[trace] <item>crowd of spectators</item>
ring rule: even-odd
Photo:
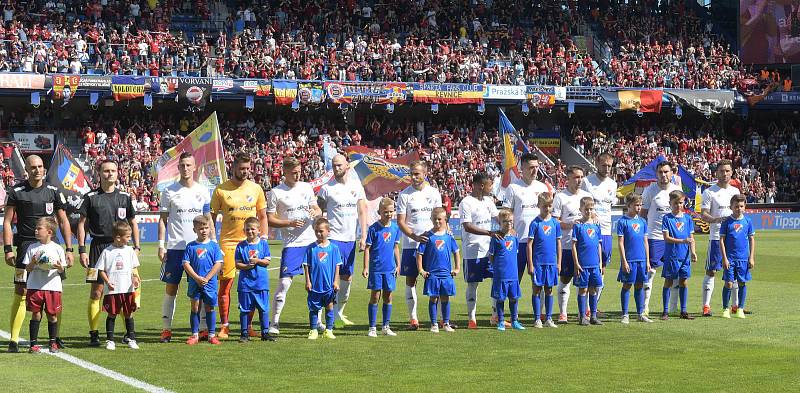
[[[0,28],[0,71],[161,75],[226,76],[232,77],[385,81],[612,86],[652,86],[696,88],[732,88],[743,78],[743,68],[730,47],[707,28],[682,2],[662,2],[662,6],[567,2],[405,0],[380,3],[372,0],[324,1],[255,1],[244,3],[229,1],[161,1],[152,11],[145,0],[124,0],[80,2],[75,0],[31,0],[24,4],[11,2],[4,7],[4,26]],[[604,66],[599,68],[585,39],[589,25],[597,32],[597,45],[605,45]],[[197,19],[194,25],[176,17],[188,13]]]

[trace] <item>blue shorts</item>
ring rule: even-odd
[[[322,309],[326,308],[328,304],[332,304],[334,302],[336,295],[335,291],[331,290],[331,291],[323,293],[313,292],[308,292],[307,300],[307,304],[310,312],[317,312]]]
[[[455,280],[451,277],[438,277],[431,275],[425,281],[423,295],[432,297],[445,296],[453,296],[456,294],[455,285]]]
[[[521,289],[518,280],[493,280],[492,284],[491,293],[492,298],[498,301],[503,301],[507,299],[519,299],[521,296]]]
[[[538,265],[534,264],[534,271],[532,279],[533,286],[540,287],[552,287],[557,286],[559,281],[558,276],[558,270],[556,265]]]
[[[187,292],[188,297],[193,300],[201,300],[206,306],[215,307],[218,305],[218,285],[215,281],[213,285],[210,283],[201,288],[194,280],[189,280]]]
[[[666,261],[663,266],[662,275],[663,278],[672,280],[681,279],[688,279],[691,275],[691,263],[688,259],[684,261],[678,260]]]
[[[665,250],[665,241],[663,240],[648,239],[649,255],[651,268],[655,269],[662,266],[665,262],[662,260]]]
[[[344,259],[343,263],[340,267],[340,276],[352,276],[354,269],[354,264],[355,256],[356,252],[355,241],[346,242],[334,240],[330,240],[331,243],[337,245]]]
[[[381,273],[377,272],[370,272],[368,278],[368,282],[367,289],[377,291],[381,290],[390,291],[394,291],[396,287],[396,277],[394,272],[385,272]]]
[[[258,310],[264,313],[269,313],[269,290],[260,290],[258,291],[238,292],[239,306],[240,312],[250,312],[256,310]]]
[[[711,240],[709,244],[708,249],[706,263],[706,267],[705,267],[707,271],[718,271],[723,270],[722,261],[722,256],[720,246],[720,240]]]
[[[517,257],[518,278],[520,282],[526,271],[527,267],[527,242],[519,242]]]
[[[561,269],[559,275],[562,277],[567,277],[571,278],[575,275],[574,270],[574,261],[572,253],[571,248],[562,250]]]
[[[473,259],[468,259],[464,260],[464,278],[466,282],[482,282],[484,279],[493,277],[493,270],[488,257]]]
[[[723,275],[723,280],[726,282],[732,282],[736,281],[741,282],[747,282],[751,280],[751,275],[749,267],[748,261],[730,261],[730,265],[729,269],[724,270]]]
[[[171,249],[166,251],[166,260],[161,266],[161,273],[160,277],[161,281],[170,284],[179,284],[182,279],[184,271],[182,260],[185,250],[173,250]]]
[[[587,268],[583,268],[582,272],[576,277],[574,281],[574,285],[579,288],[585,288],[592,287],[599,288],[603,287],[603,279],[600,267],[589,267]]]
[[[304,274],[302,265],[306,247],[286,247],[281,250],[280,273],[280,278],[291,277]]]
[[[600,241],[601,239],[602,253],[602,264],[604,268],[611,262],[613,245],[612,244],[612,235],[602,235]]]
[[[408,277],[415,277],[419,275],[416,262],[416,249],[403,249],[401,256],[401,262],[400,275]]]
[[[648,281],[648,273],[646,263],[645,261],[629,261],[628,264],[630,268],[630,273],[625,273],[621,265],[618,274],[617,281],[618,281],[624,284],[641,284]]]

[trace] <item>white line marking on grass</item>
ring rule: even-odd
[[[122,374],[76,357],[62,352],[52,354],[46,351],[41,352],[53,356],[88,370],[118,381],[142,390],[153,393],[175,393],[165,388],[156,386],[145,382]],[[10,339],[10,333],[0,330],[0,336],[6,340]]]

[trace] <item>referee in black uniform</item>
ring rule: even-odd
[[[18,352],[18,343],[20,331],[26,314],[26,274],[23,262],[25,254],[29,246],[37,241],[35,235],[36,222],[42,217],[55,217],[59,220],[61,230],[66,246],[66,256],[69,267],[74,262],[71,245],[72,234],[65,210],[66,199],[57,187],[50,186],[45,184],[46,171],[41,158],[35,155],[31,155],[24,161],[28,179],[8,189],[3,228],[3,236],[5,259],[7,265],[16,267],[14,277],[15,291],[11,308],[11,338],[8,348],[8,352]],[[12,233],[12,224],[15,217],[17,221],[17,234]],[[17,247],[15,254],[11,243]],[[61,339],[56,340],[61,345]]]
[[[80,217],[77,230],[81,266],[87,267],[86,282],[91,284],[91,289],[89,297],[88,312],[90,332],[90,346],[100,346],[98,327],[100,323],[101,309],[101,302],[103,295],[104,284],[95,267],[102,251],[113,242],[113,224],[118,221],[126,221],[131,225],[134,248],[138,254],[140,250],[139,230],[135,218],[135,212],[130,194],[119,191],[116,187],[118,176],[118,167],[116,162],[107,160],[99,165],[100,187],[84,195],[83,202],[80,208]],[[87,255],[86,245],[87,225],[88,231],[92,238],[89,251]]]

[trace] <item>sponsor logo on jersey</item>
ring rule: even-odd
[[[506,249],[510,251],[512,250],[513,246],[513,241],[509,240],[506,240],[504,243]]]
[[[734,231],[738,233],[742,228],[742,225],[738,223],[736,223],[733,225]]]
[[[127,215],[127,209],[125,208],[118,208],[117,213],[117,217],[122,220],[126,219]]]
[[[436,239],[438,240],[435,240],[435,247],[440,250],[442,249],[445,243],[445,241],[440,239]]]
[[[248,257],[252,259],[253,258],[258,258],[258,251],[256,250],[248,250]]]
[[[389,232],[383,232],[382,236],[384,241],[388,243],[391,237],[391,233]]]
[[[640,224],[639,223],[635,223],[631,225],[634,232],[638,233],[640,228]]]
[[[124,267],[124,263],[123,259],[121,255],[117,255],[115,259],[115,266],[116,270],[122,270]]]
[[[321,251],[317,253],[317,255],[318,261],[324,263],[326,260],[328,256],[328,253],[323,251]]]
[[[549,235],[551,231],[552,227],[548,225],[543,225],[542,228],[542,230],[545,235]]]

